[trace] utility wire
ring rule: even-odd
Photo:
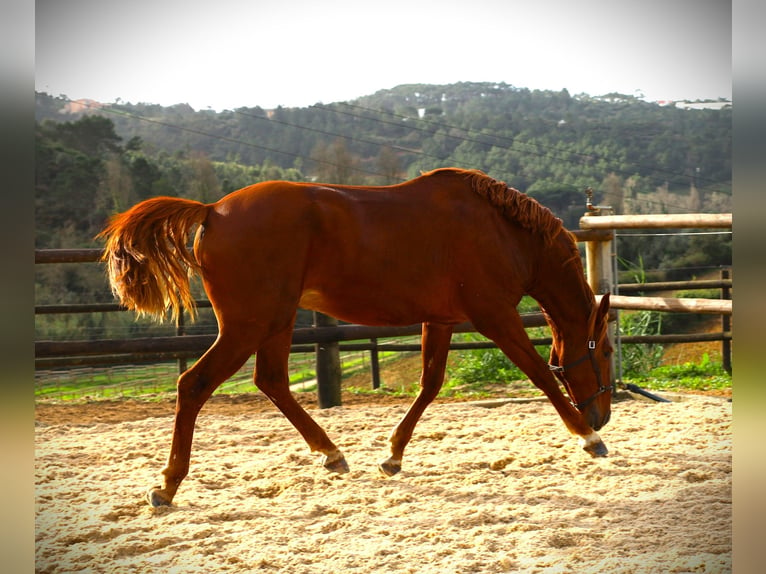
[[[415,118],[399,114],[386,110],[378,110],[344,102],[332,105],[314,104],[313,108],[325,110],[332,113],[346,115],[352,118],[394,126],[402,129],[402,121],[414,121]],[[252,118],[276,123],[286,126],[310,131],[337,138],[341,138],[370,145],[387,146],[415,155],[434,159],[440,162],[444,162],[448,159],[421,151],[376,141],[366,140],[353,136],[335,133],[268,117],[245,113],[240,110],[228,110]],[[541,157],[559,159],[566,162],[571,161],[561,156],[562,152],[551,147],[540,144],[528,144],[509,137],[495,134],[480,134],[487,137],[505,141],[502,146],[478,139],[469,135],[463,136],[452,133],[444,133],[445,137],[481,145],[490,145],[502,149],[509,150],[516,145],[522,145],[530,147],[545,148],[552,150],[545,153],[529,150],[515,150],[520,152]],[[470,134],[470,129],[437,122],[426,121],[434,129],[429,129],[414,125],[406,126],[411,130],[422,132],[428,135],[433,135],[440,130],[447,129],[451,131],[458,130]],[[377,118],[336,109],[333,105],[342,105],[374,113],[385,113],[400,119],[393,121]],[[634,200],[647,204],[686,210],[686,206],[655,201],[648,199],[641,198]],[[610,161],[591,154],[584,154],[566,151],[566,155],[598,160]],[[660,170],[636,164],[637,166],[656,171],[663,171],[676,177],[685,177],[679,174],[665,170]],[[615,169],[617,173],[627,174],[627,172]],[[725,193],[715,189],[706,190],[702,191],[715,191]]]
[[[238,108],[237,110],[228,110],[234,113],[249,118],[277,124],[302,130],[309,131],[334,138],[339,138],[368,145],[372,145],[382,147],[387,147],[414,155],[418,155],[433,158],[442,161],[445,159],[417,150],[390,143],[370,140],[344,134],[326,131],[321,129],[289,122],[261,115],[247,113]]]
[[[623,230],[615,236],[619,237],[625,237],[629,238],[638,237],[648,237],[671,236],[684,236],[707,235],[732,235],[733,231],[704,231],[700,232],[698,231],[670,233],[627,233]]]
[[[191,128],[170,123],[166,121],[149,118],[134,113],[116,109],[110,106],[105,107],[101,106],[93,106],[89,103],[85,102],[82,104],[87,107],[130,118],[193,134],[241,145],[274,153],[282,154],[297,158],[304,159],[336,167],[340,167],[339,165],[329,161],[313,158],[307,158],[301,154],[277,149],[230,137],[203,131],[195,128]],[[383,174],[352,166],[349,169],[370,175],[379,176]]]
[[[407,120],[415,120],[413,118],[386,110],[378,110],[344,102],[335,105],[341,105],[356,108],[374,113],[385,113],[401,119],[397,121],[392,121],[366,116],[359,115],[349,112],[336,109],[330,106],[319,104],[311,106],[338,114],[343,114],[356,118],[395,126],[401,128],[401,122]],[[408,126],[411,130],[419,131],[431,135],[442,129],[459,130],[470,134],[470,129],[429,121],[428,123],[436,129],[431,130],[412,125]],[[334,134],[279,120],[271,120],[300,129],[305,129],[370,144],[382,146],[387,144],[365,140],[360,140],[352,136]],[[507,146],[494,146],[509,150],[515,145],[524,145],[530,147],[547,147],[541,144],[534,144],[520,143],[510,137],[494,134],[481,134],[496,139],[505,140]],[[632,201],[650,205],[675,208],[682,211],[688,210],[686,206],[656,201],[644,198],[637,198]],[[556,158],[569,163],[569,160],[561,157],[560,149],[553,152],[542,153],[530,150],[525,151],[515,150],[526,154],[549,158]],[[483,145],[495,145],[469,136],[462,136],[451,133],[444,133],[445,137]],[[401,147],[391,146],[416,155],[433,158],[439,161],[445,161],[446,159],[419,151]],[[579,156],[585,158],[604,159],[590,154],[579,154],[575,152],[565,152],[565,154]],[[703,191],[709,191],[727,194],[721,190],[703,188]],[[676,177],[685,177],[676,173],[666,171]],[[628,174],[619,170],[613,171],[620,173]],[[649,168],[636,164],[639,167]]]
[[[561,159],[562,150],[540,143],[534,143],[518,142],[515,138],[498,134],[481,134],[506,142],[508,145],[502,149],[511,149],[512,145],[532,146],[548,150],[548,154],[530,151],[522,152],[543,157],[553,157]],[[413,118],[384,109],[375,109],[347,102],[340,102],[336,104],[373,113],[382,113],[405,120],[412,120]],[[421,131],[432,134],[440,130],[460,130],[470,134],[470,129],[430,120],[420,119],[422,121],[434,127],[433,131],[417,128]],[[663,174],[674,177],[687,177],[674,171],[636,163],[635,166],[658,174]],[[609,162],[611,160],[589,153],[583,153],[566,150],[566,154],[589,160],[592,158],[599,159]],[[469,137],[462,137],[445,133],[447,137],[478,143],[485,145],[488,143]],[[316,105],[317,107],[338,113],[343,113],[354,116],[355,114],[340,111],[328,106]],[[696,176],[697,181],[707,181],[710,185],[714,185],[718,182],[703,176]],[[371,121],[380,121],[384,123],[394,123],[365,116],[355,116]],[[613,170],[624,175],[633,175],[619,170]],[[719,189],[710,189],[710,191],[726,192]],[[554,125],[552,121],[547,121],[550,128]]]
[[[194,134],[269,152],[285,155],[336,167],[341,167],[331,161],[305,156],[298,153],[281,150],[231,137],[207,132],[199,129],[181,126],[162,120],[151,118],[109,106],[98,106],[85,102],[79,102],[87,107],[185,132]],[[357,141],[368,145],[387,146],[413,155],[435,159],[440,162],[446,161],[446,159],[413,149],[336,133],[244,112],[240,109],[227,111],[252,118],[276,123],[290,127],[306,130],[332,137]],[[353,104],[342,102],[341,105],[375,113],[385,113],[401,119],[398,121],[392,121],[360,115],[319,104],[312,107],[350,116],[360,119],[402,127],[401,121],[414,119],[386,110],[376,110]],[[469,129],[442,123],[427,121],[435,129],[429,129],[409,124],[408,129],[422,132],[431,135],[442,129],[457,130],[470,133]],[[481,134],[494,139],[505,140],[507,147],[495,146],[510,150],[513,144],[519,145],[513,138],[495,134]],[[488,142],[471,137],[452,134],[444,134],[448,137],[483,145],[493,145]],[[641,198],[633,201],[676,208],[683,210],[685,206],[669,204]],[[348,166],[351,170],[369,175],[380,176],[384,174],[355,166]],[[545,154],[529,150],[520,152],[539,156],[557,158],[550,152]],[[521,142],[520,145],[545,147],[541,144],[528,144]],[[567,152],[568,155],[586,156],[575,152]],[[73,102],[68,97],[66,101]],[[682,177],[679,173],[674,176]],[[559,157],[563,161],[569,160]],[[586,157],[594,157],[590,154]]]

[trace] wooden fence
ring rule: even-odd
[[[730,270],[723,270],[719,286],[722,290],[720,300],[661,297],[640,297],[620,295],[620,290],[630,290],[632,286],[616,284],[617,254],[614,238],[616,229],[694,229],[698,228],[715,229],[732,229],[732,214],[659,214],[613,215],[609,206],[592,206],[588,193],[587,213],[580,219],[580,229],[593,231],[598,230],[607,231],[611,237],[598,241],[589,241],[586,245],[586,272],[589,282],[595,294],[611,293],[610,304],[613,309],[710,314],[722,315],[722,333],[708,334],[709,340],[722,340],[722,358],[725,369],[731,374],[731,330],[730,318],[732,311]],[[632,342],[628,337],[621,337],[618,329],[611,327],[610,334],[617,350],[613,374],[622,379],[621,344]],[[683,342],[680,338],[674,340],[667,335],[642,337],[643,342]],[[675,289],[696,288],[700,286],[693,287],[674,285]],[[667,284],[655,290],[669,290]],[[649,291],[645,285],[643,291]],[[696,341],[703,340],[695,337]]]
[[[577,240],[586,244],[586,264],[588,281],[596,294],[612,293],[612,309],[645,309],[663,311],[715,314],[725,316],[721,333],[620,337],[616,344],[722,341],[725,349],[732,339],[728,319],[732,311],[732,301],[728,299],[732,284],[728,276],[716,281],[680,282],[638,285],[617,285],[615,278],[614,230],[622,228],[657,227],[682,228],[700,227],[715,228],[731,227],[731,215],[690,214],[683,216],[611,216],[589,206],[590,212],[580,220],[581,230],[574,231]],[[119,340],[35,341],[35,365],[37,370],[90,366],[155,362],[178,360],[180,369],[185,368],[186,359],[198,357],[214,342],[215,335],[184,335],[182,322],[176,335]],[[342,351],[368,351],[372,352],[373,388],[379,385],[376,356],[380,339],[417,335],[422,330],[420,325],[401,327],[371,327],[355,325],[333,325],[327,326],[295,329],[292,352],[314,352],[318,344],[339,343]],[[35,264],[98,262],[103,251],[99,249],[35,250]],[[633,296],[621,294],[638,291],[689,289],[694,288],[721,288],[722,300]],[[35,314],[57,314],[125,311],[116,303],[101,304],[41,305],[35,307]],[[546,326],[541,312],[522,315],[525,327]],[[450,349],[489,348],[495,345],[490,342],[454,342]],[[386,344],[386,350],[407,351],[419,350],[419,344],[394,344]],[[458,326],[454,332],[473,332],[472,324],[466,323]],[[549,344],[550,338],[535,340],[535,344]],[[209,301],[198,301],[200,307],[209,307]]]

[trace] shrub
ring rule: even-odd
[[[624,374],[635,376],[645,375],[660,364],[663,353],[663,346],[659,344],[636,343],[636,344],[622,344],[622,369]],[[630,313],[620,313],[620,334],[624,336],[637,335],[652,335],[660,333],[662,322],[662,317],[660,313],[655,311],[641,311]]]
[[[459,384],[468,384],[488,382],[502,382],[520,380],[525,380],[529,377],[511,361],[505,355],[499,348],[466,350],[460,352],[456,367],[451,368],[449,372],[450,379]],[[545,345],[535,347],[546,360],[550,352],[550,346]],[[480,341],[485,339],[479,335],[472,334],[466,334],[466,340],[473,341]],[[527,332],[533,337],[534,329]]]
[[[706,352],[699,363],[688,362],[678,365],[670,365],[658,367],[652,370],[645,376],[635,379],[636,382],[650,389],[659,390],[690,390],[697,391],[730,390],[732,383],[732,376],[725,371],[721,362],[712,361]]]

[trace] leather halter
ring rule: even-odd
[[[598,368],[594,354],[595,346],[595,340],[588,340],[588,352],[574,361],[566,365],[558,365],[548,364],[549,368],[565,387],[570,395],[570,403],[577,409],[581,411],[593,402],[597,397],[606,392],[612,390],[611,385],[604,385],[601,380],[600,370]],[[597,391],[591,396],[585,400],[579,403],[575,403],[572,399],[572,387],[565,377],[565,371],[574,367],[585,361],[586,359],[590,359],[591,364],[599,386]],[[609,356],[609,352],[605,352],[605,357]]]

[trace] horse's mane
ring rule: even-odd
[[[494,179],[479,170],[465,170],[454,168],[443,168],[427,172],[422,176],[430,176],[439,174],[457,176],[468,179],[473,191],[500,210],[506,219],[539,236],[543,239],[544,244],[550,246],[558,236],[562,233],[566,236],[569,252],[562,264],[567,265],[571,263],[582,266],[576,240],[573,234],[564,227],[562,220],[554,215],[549,209],[532,198],[500,181]]]
[[[564,229],[562,220],[557,217],[546,207],[542,205],[534,199],[500,181],[494,179],[479,170],[461,170],[448,168],[435,170],[422,175],[434,175],[440,172],[453,172],[468,179],[474,191],[500,210],[506,218],[518,224],[525,229],[543,237],[546,243],[551,243]]]

